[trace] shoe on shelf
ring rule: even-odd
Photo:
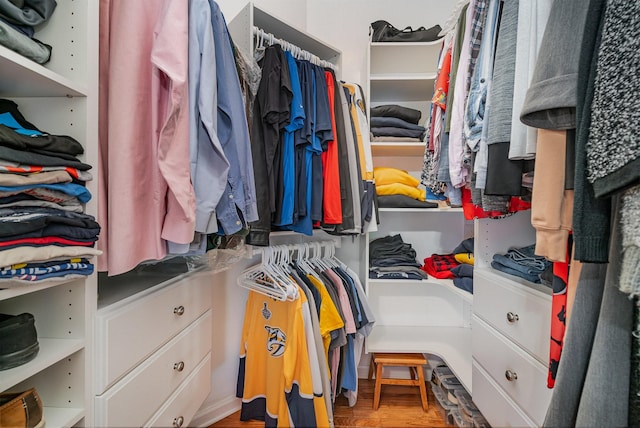
[[[9,393],[4,393],[0,394],[0,427],[7,428],[41,428],[45,426],[45,422],[43,414],[43,406],[35,387],[23,392]]]
[[[0,371],[19,366],[28,362],[35,358],[38,354],[39,348],[35,326],[35,320],[33,315],[29,313],[24,313],[17,315],[0,314]]]

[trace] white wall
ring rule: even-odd
[[[280,18],[287,23],[302,30],[306,30],[307,12],[307,0],[253,0],[254,4]],[[245,6],[249,2],[244,0],[216,0],[221,9],[227,22],[231,21]]]
[[[421,26],[428,28],[436,24],[443,25],[449,16],[457,1],[450,0],[307,0],[307,31],[322,40],[342,51],[342,79],[348,81],[365,85],[367,76],[367,68],[368,32],[369,24],[379,19],[383,19],[400,29],[410,26],[415,29]]]

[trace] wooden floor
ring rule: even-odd
[[[346,399],[342,396],[337,398],[334,410],[334,423],[336,428],[365,427],[392,427],[396,428],[409,427],[446,427],[447,425],[442,418],[438,405],[429,385],[427,387],[429,408],[427,413],[422,410],[419,392],[419,388],[415,387],[384,385],[382,389],[379,410],[373,411],[373,401],[374,381],[369,381],[365,379],[359,379],[359,393],[357,402],[355,407],[349,407]],[[264,422],[256,421],[243,422],[239,420],[239,411],[212,425],[208,428],[237,428],[242,427],[251,428],[264,427]]]

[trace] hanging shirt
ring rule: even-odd
[[[315,412],[312,376],[305,333],[303,307],[306,302],[304,292],[300,291],[300,297],[294,301],[277,301],[251,290],[247,302],[240,351],[240,362],[236,396],[242,399],[240,419],[244,421],[252,419],[264,420],[267,427],[310,426],[328,426],[328,419],[317,421]]]
[[[324,192],[323,185],[324,184],[323,175],[322,153],[327,150],[329,141],[333,140],[333,134],[327,84],[323,69],[316,65],[313,65],[314,78],[316,90],[316,112],[314,141],[312,145],[312,190],[313,188],[311,208],[312,212],[311,216],[313,221],[321,221],[323,212],[323,196]]]
[[[100,223],[104,228],[105,239],[100,240],[101,247],[109,253],[100,267],[113,275],[124,273],[143,261],[162,259],[166,254],[166,239],[185,244],[192,240],[195,224],[195,198],[189,170],[187,69],[188,53],[188,2],[184,0],[141,0],[132,3],[112,0],[100,1],[101,33],[101,52],[109,53],[100,57],[100,158],[102,175],[99,207]],[[147,103],[140,103],[139,99],[148,99]]]
[[[272,219],[272,213],[275,209],[275,188],[274,165],[283,127],[289,123],[292,94],[291,77],[283,75],[283,70],[281,48],[276,44],[266,49],[260,63],[262,70],[262,75],[254,104],[254,112],[252,120],[252,137],[251,141],[253,164],[255,170],[257,190],[257,203],[259,214],[259,219],[251,224],[250,232],[247,238],[247,244],[265,246],[269,245],[269,237]]]
[[[342,212],[340,186],[340,178],[338,154],[338,137],[336,129],[336,123],[334,107],[335,99],[335,89],[333,75],[328,71],[324,71],[327,88],[327,93],[329,104],[333,139],[327,141],[327,149],[322,153],[323,175],[323,222],[329,225],[342,223]]]
[[[244,227],[246,223],[258,220],[254,174],[248,128],[243,99],[231,44],[231,40],[224,17],[218,5],[214,0],[210,0],[212,11],[212,23],[214,35],[217,76],[218,102],[218,137],[228,160],[230,164],[226,189],[218,204],[216,211],[217,218],[225,234],[234,234]]]
[[[226,187],[229,168],[229,164],[217,134],[218,130],[217,99],[217,77],[215,48],[210,4],[208,0],[195,0],[190,3],[189,46],[190,150],[191,173],[196,195],[196,232],[215,233],[218,229],[215,209]]]
[[[296,169],[297,201],[296,199],[298,217],[289,228],[294,231],[310,236],[313,234],[312,209],[313,175],[312,165],[314,152],[318,152],[321,148],[315,136],[316,106],[316,82],[312,64],[307,61],[300,61],[298,64],[303,92],[303,103],[306,117],[304,126],[296,139]]]
[[[325,354],[328,360],[328,353],[331,340],[331,332],[340,329],[344,327],[344,322],[340,315],[331,298],[323,283],[312,275],[307,275],[307,277],[318,290],[322,298],[319,317],[320,325],[320,332],[322,336],[325,350]]]
[[[275,219],[274,224],[280,226],[290,225],[293,223],[296,185],[295,166],[295,146],[294,133],[304,125],[305,117],[300,80],[297,66],[295,60],[290,52],[286,50],[285,55],[287,61],[291,84],[292,96],[290,110],[290,120],[286,127],[283,134],[282,146],[283,166],[282,170],[283,180],[283,197],[281,203],[281,213],[280,217]]]

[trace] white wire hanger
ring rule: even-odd
[[[266,247],[261,249],[262,257],[261,263],[250,267],[244,270],[238,277],[236,282],[240,286],[260,293],[281,301],[290,300],[295,300],[298,296],[298,290],[297,286],[290,276],[282,270],[281,265],[282,261],[276,259],[282,256],[279,249],[272,247]]]

